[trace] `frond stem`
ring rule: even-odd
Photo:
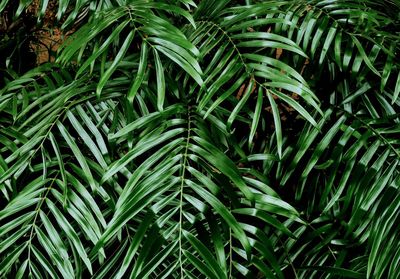
[[[41,199],[35,210],[35,215],[33,220],[31,229],[28,242],[28,258],[27,260],[29,264],[29,271],[31,274],[31,259],[30,261],[31,255],[32,241],[34,234],[34,229],[36,225],[36,221],[38,217],[39,213],[44,202],[47,197],[47,196],[50,191],[60,172],[57,173],[57,174],[52,180],[50,184],[45,193],[41,195]]]
[[[185,180],[186,164],[187,166],[188,160],[187,161],[188,153],[188,149],[190,141],[191,123],[190,108],[189,106],[187,114],[188,118],[187,135],[184,154],[183,158],[182,167],[181,181],[180,190],[179,211],[179,240],[178,238],[179,244],[179,257],[178,261],[179,261],[181,278],[184,278],[184,273],[182,261],[182,232],[183,226],[182,228],[183,218],[183,191]]]

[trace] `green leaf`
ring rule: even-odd
[[[252,93],[253,89],[255,86],[255,82],[254,80],[250,80],[247,86],[243,95],[240,100],[232,111],[232,112],[227,121],[227,130],[230,131],[233,122],[236,118],[239,113],[249,98],[251,93]]]
[[[314,126],[317,127],[317,124],[313,117],[308,113],[306,109],[297,102],[288,96],[276,90],[272,90],[273,94],[280,98],[284,101],[291,106],[299,113],[309,122]]]
[[[112,33],[111,33],[100,47],[93,52],[91,56],[87,59],[85,61],[79,69],[76,74],[77,78],[78,77],[83,73],[85,69],[95,61],[97,60],[99,56],[105,52],[109,47],[118,37],[124,28],[129,24],[130,20],[125,20],[125,21],[118,25],[118,27],[114,29]]]
[[[251,60],[263,63],[265,63],[268,65],[274,66],[274,67],[287,73],[296,79],[301,83],[306,84],[306,82],[304,79],[296,70],[285,63],[276,59],[261,55],[257,54],[243,54],[243,58],[244,57]]]
[[[78,235],[74,229],[68,221],[63,215],[51,201],[47,199],[46,202],[51,211],[60,227],[61,227],[73,244],[77,251],[80,256],[84,262],[88,269],[91,274],[93,273],[91,263],[87,255],[84,247]]]
[[[159,118],[163,118],[164,119],[174,114],[176,114],[182,111],[182,106],[178,105],[172,105],[174,106],[170,106],[161,112],[154,112],[147,115],[143,116],[132,122],[127,125],[118,131],[117,133],[109,135],[109,139],[113,140],[114,139],[122,137],[126,135],[142,128],[159,119]]]
[[[208,266],[212,268],[215,273],[217,278],[227,278],[226,274],[222,271],[217,262],[213,254],[208,250],[206,246],[199,241],[195,236],[190,233],[186,231],[183,231],[183,235],[196,250]]]
[[[164,104],[165,98],[166,86],[165,82],[164,69],[161,61],[157,51],[153,49],[153,53],[155,62],[156,71],[157,87],[157,107],[159,111],[163,111]]]
[[[107,164],[101,152],[95,143],[90,136],[82,126],[78,120],[74,115],[72,112],[68,111],[67,116],[69,120],[81,139],[82,139],[85,144],[90,150],[102,168],[107,168]]]
[[[29,226],[24,226],[21,228],[16,232],[7,238],[7,241],[0,242],[0,253],[3,253],[7,251],[7,249],[14,245],[16,241],[20,240],[23,235],[32,227]]]
[[[335,36],[337,31],[337,25],[335,24],[334,26],[330,28],[327,35],[320,55],[319,64],[321,65],[324,61],[326,55]]]
[[[44,233],[41,229],[36,226],[35,229],[38,239],[40,243],[50,257],[52,261],[57,267],[61,274],[66,277],[72,277],[73,273],[72,266],[69,261],[68,258],[62,258],[56,248],[53,244],[51,240]],[[60,243],[57,243],[56,246],[59,246]],[[54,234],[51,235],[54,237]],[[54,231],[54,228],[53,230],[50,231]]]
[[[260,117],[263,103],[263,92],[262,87],[259,87],[258,89],[258,93],[256,106],[252,122],[251,127],[249,138],[249,147],[252,143],[253,145],[253,139],[256,133],[259,122]]]
[[[58,275],[54,269],[53,270],[53,266],[45,257],[40,251],[39,249],[32,245],[30,249],[31,249],[37,260],[40,264],[41,266],[47,273],[55,278],[58,276]],[[32,261],[28,264],[32,265]]]
[[[61,259],[65,261],[64,265],[65,264],[70,264],[69,261],[68,257],[69,258],[66,247],[65,246],[63,241],[62,241],[60,236],[48,218],[43,212],[44,211],[39,211],[39,215],[51,241],[54,246],[56,255],[53,256],[58,257]]]
[[[187,180],[188,185],[198,194],[212,206],[221,216],[227,223],[234,233],[235,237],[237,237],[248,254],[251,248],[250,243],[247,237],[235,218],[223,204],[213,195],[208,192],[198,185]]]
[[[154,270],[160,265],[162,264],[165,259],[166,258],[172,253],[173,249],[177,246],[178,242],[172,242],[162,249],[160,249],[158,253],[144,266],[142,271],[137,275],[137,278],[145,278],[149,276],[152,272]]]
[[[373,65],[367,55],[363,47],[360,42],[356,37],[357,36],[351,35],[351,38],[354,43],[356,46],[361,56],[368,67],[374,73],[378,76],[381,77],[381,75],[378,71]]]
[[[166,132],[159,136],[157,135],[150,138],[144,141],[139,145],[132,149],[124,156],[120,159],[114,162],[103,176],[100,183],[106,181],[132,161],[135,158],[150,149],[184,132],[184,128],[177,128]]]
[[[392,99],[392,104],[394,104],[397,100],[400,93],[400,71],[399,74],[398,74],[395,87]]]
[[[168,57],[184,70],[196,81],[198,85],[202,86],[203,84],[203,80],[201,76],[202,73],[197,71],[198,70],[195,69],[199,67],[197,61],[193,64],[190,63],[174,51],[170,49],[160,45],[157,45],[153,47],[157,50],[158,50]]]
[[[154,221],[152,214],[147,214],[145,219],[144,217],[144,222],[141,223],[134,235],[131,241],[128,251],[127,251],[121,266],[116,276],[116,278],[122,278],[128,269],[134,257],[137,252],[142,241],[145,235],[147,230],[151,224],[152,221]]]
[[[26,269],[28,265],[28,260],[25,260],[21,265],[17,272],[15,276],[15,279],[22,279],[26,270]]]
[[[98,187],[98,186],[93,177],[90,169],[86,159],[75,142],[74,140],[65,127],[62,123],[58,121],[56,124],[63,137],[67,143],[70,148],[72,152],[75,156],[81,167],[84,172],[84,174],[92,189],[92,191],[97,191]]]
[[[123,59],[127,51],[130,46],[135,34],[135,30],[132,30],[127,36],[124,41],[115,58],[110,66],[106,71],[101,77],[99,81],[96,89],[96,93],[99,98],[104,87],[111,76],[114,73],[122,59]]]
[[[9,271],[9,270],[17,259],[18,259],[24,250],[28,245],[27,241],[26,243],[21,244],[14,249],[1,261],[0,266],[0,275],[3,276],[7,275]]]
[[[141,46],[140,59],[139,63],[139,67],[133,83],[130,89],[129,90],[127,97],[129,102],[132,103],[134,98],[137,93],[137,92],[143,81],[145,73],[147,68],[148,48],[148,44],[146,40],[143,40]]]
[[[55,152],[58,164],[59,165],[61,174],[62,180],[64,184],[64,194],[63,192],[64,200],[63,204],[64,208],[66,206],[67,192],[67,187],[68,181],[66,176],[64,162],[61,154],[60,149],[54,136],[51,132],[49,135],[49,137],[50,141]]]
[[[282,135],[282,130],[280,118],[281,118],[278,107],[277,106],[274,100],[274,99],[269,92],[268,90],[266,93],[270,104],[272,109],[273,116],[275,127],[275,132],[277,144],[277,146],[279,158],[282,158],[282,148],[283,144]]]

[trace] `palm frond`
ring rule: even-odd
[[[0,93],[0,277],[69,278],[300,278],[397,278],[400,260],[398,222],[400,170],[399,125],[399,1],[242,1],[216,1],[86,0],[82,1],[57,1],[57,25],[73,31],[58,51],[56,61],[36,67],[22,74],[15,73],[11,65],[3,70]],[[19,18],[33,1],[20,1],[19,6],[8,11]],[[36,19],[42,21],[50,2],[40,1]],[[0,11],[10,7],[11,1],[1,0]]]

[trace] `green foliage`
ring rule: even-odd
[[[0,92],[0,277],[69,278],[291,278],[398,278],[400,266],[400,233],[396,225],[400,218],[400,148],[399,136],[400,76],[399,50],[400,4],[396,1],[305,0],[301,1],[194,1],[108,0],[60,1],[56,15],[62,28],[69,28],[78,19],[86,22],[60,47],[56,62],[39,66],[18,77],[10,68]],[[21,14],[31,1],[21,1],[16,16]],[[40,1],[39,22],[49,1]],[[1,0],[0,11],[10,2]]]

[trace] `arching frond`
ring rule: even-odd
[[[70,31],[56,54],[55,61],[29,69],[24,73],[14,72],[13,64],[5,60],[0,91],[0,277],[34,278],[397,278],[399,266],[399,233],[396,225],[399,219],[399,107],[400,81],[398,51],[399,1],[307,0],[301,1],[215,1],[91,0],[87,1],[56,1],[55,25]],[[1,0],[0,10],[19,18],[33,1],[19,1],[17,6],[7,0]],[[43,22],[50,1],[38,1],[35,21]]]

